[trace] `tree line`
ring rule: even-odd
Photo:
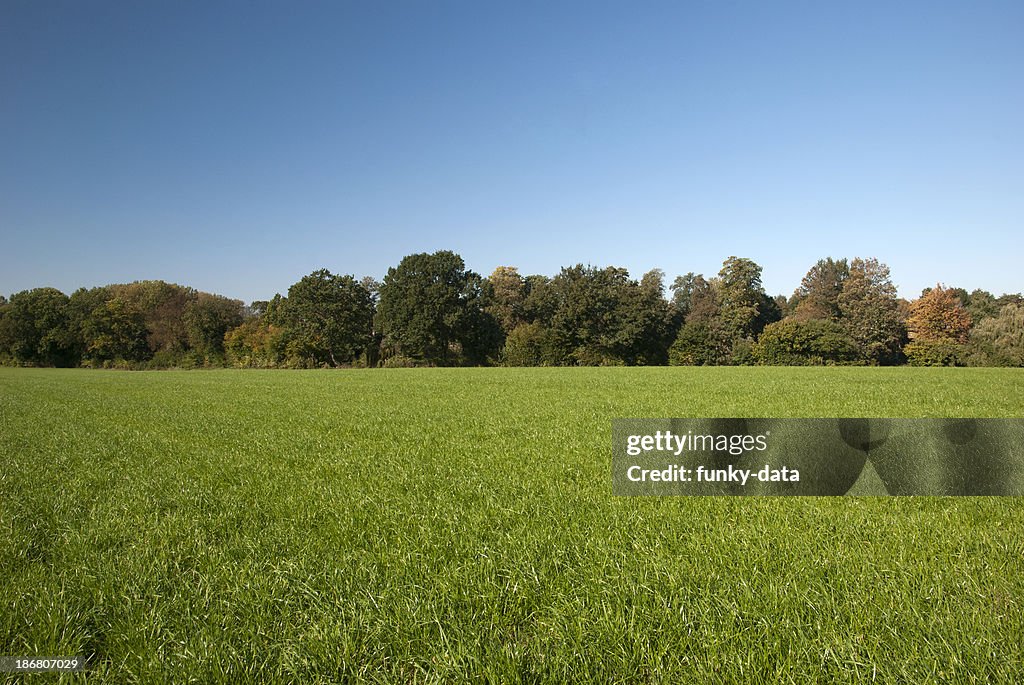
[[[240,301],[157,280],[78,289],[70,296],[47,286],[0,298],[0,363],[10,365],[141,369],[214,367],[281,368],[440,366],[713,365],[839,365],[1024,366],[1024,299],[1020,294],[1002,295],[936,286],[910,302],[898,297],[887,266],[876,259],[822,259],[811,267],[792,296],[769,296],[761,284],[761,267],[749,258],[729,257],[715,276],[685,273],[666,287],[664,272],[655,268],[636,281],[621,267],[570,266],[553,276],[521,275],[515,267],[502,266],[486,278],[468,269],[460,256],[449,251],[408,255],[379,281],[317,270],[299,280],[283,295],[245,305]]]

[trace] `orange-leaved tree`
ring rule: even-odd
[[[907,325],[910,341],[904,350],[910,364],[926,366],[952,366],[961,364],[964,351],[963,346],[967,341],[971,326],[971,317],[954,291],[939,284],[934,288],[927,291],[918,299],[911,303]]]

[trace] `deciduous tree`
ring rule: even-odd
[[[240,325],[243,321],[243,305],[241,301],[203,292],[199,292],[188,304],[183,314],[183,322],[185,326],[190,349],[209,363],[222,363],[225,336],[228,331]]]
[[[945,288],[940,284],[933,288],[929,289],[918,299],[911,303],[909,316],[906,322],[909,336],[913,340],[930,340],[941,341],[945,340],[960,344],[966,343],[971,326],[971,317],[953,290]]]
[[[734,339],[754,339],[767,324],[779,319],[781,314],[774,300],[766,295],[761,282],[761,267],[749,259],[732,256],[725,261],[719,273],[719,285],[718,290],[721,327],[728,337]]]
[[[479,363],[497,353],[500,338],[494,318],[485,311],[486,304],[480,275],[466,269],[461,256],[449,251],[441,251],[430,254],[423,253],[407,256],[387,273],[381,286],[377,318],[378,327],[383,335],[383,345],[393,353],[417,360],[421,363],[447,365],[462,363]]]
[[[874,258],[854,258],[850,264],[850,272],[844,283],[838,299],[842,324],[852,339],[857,343],[864,361],[874,364],[899,364],[906,333],[904,323],[900,316],[895,287],[890,280],[889,268]]]
[[[524,304],[527,294],[526,282],[515,267],[505,266],[498,266],[487,279],[486,284],[488,291],[488,302],[487,310],[497,321],[506,335],[517,326],[525,321],[524,312]]]
[[[4,314],[0,321],[0,349],[5,349],[10,356],[19,363],[46,366],[68,366],[76,364],[74,338],[69,326],[67,306],[69,298],[57,289],[45,287],[20,292],[13,295],[4,309]]]
[[[830,257],[818,261],[803,278],[800,287],[793,293],[794,318],[800,320],[817,319],[838,320],[841,315],[839,300],[845,282],[851,272],[846,259],[836,261]]]
[[[353,362],[371,341],[373,313],[371,293],[350,275],[335,275],[326,269],[321,269],[304,277],[290,287],[287,299],[282,307],[282,321],[288,332],[288,354],[307,361],[310,366],[337,365]]]
[[[969,341],[971,354],[970,363],[974,365],[991,366],[1009,366],[1020,367],[1024,366],[1024,304],[1008,304],[1001,308],[997,316],[987,318],[975,327],[971,332]]]

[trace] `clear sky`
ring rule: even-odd
[[[549,275],[575,262],[626,267],[635,278],[655,266],[672,277],[690,271],[714,274],[731,254],[761,263],[767,292],[789,294],[818,257],[874,256],[888,264],[903,297],[937,282],[998,293],[1024,291],[1024,1],[1004,2],[581,2],[145,2],[5,0],[0,5],[0,294],[48,284],[63,290],[142,279],[163,279],[249,301],[268,298],[317,268],[380,278],[406,254],[450,248],[485,276],[500,264]]]

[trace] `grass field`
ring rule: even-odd
[[[611,368],[607,369],[434,369],[286,372],[235,371],[142,373],[0,369],[0,655],[93,655],[88,681],[118,682],[765,682],[1024,682],[1024,501],[1006,498],[613,498],[610,477],[610,420],[630,416],[1024,416],[1024,371],[980,369]],[[31,675],[24,682],[52,682],[57,676]]]

